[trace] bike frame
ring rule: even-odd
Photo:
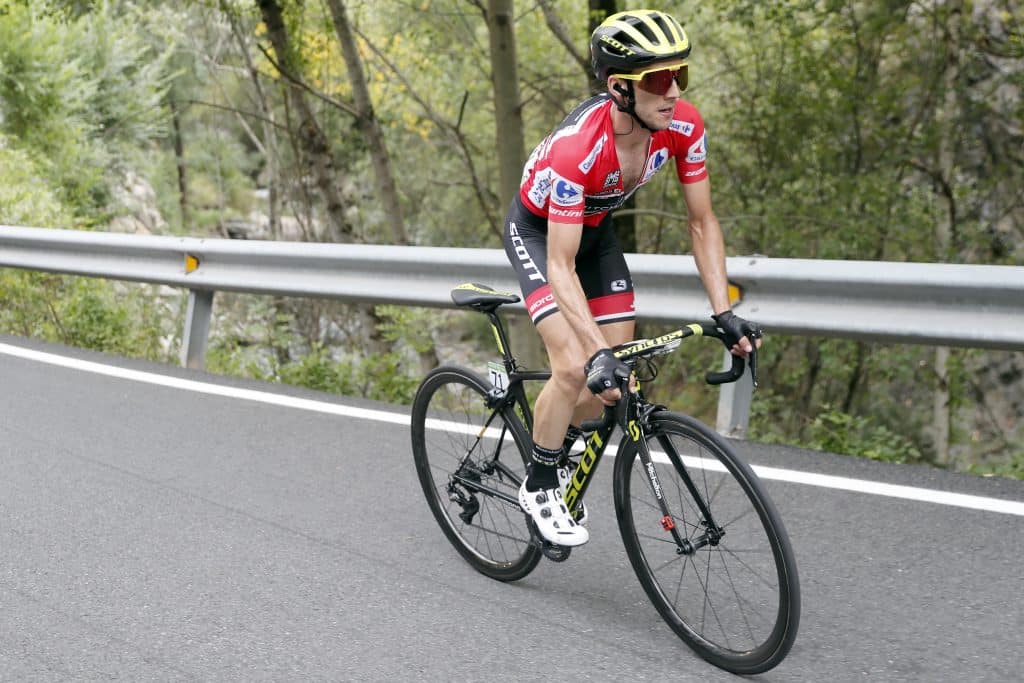
[[[672,537],[680,554],[689,555],[707,544],[716,545],[725,532],[714,521],[708,507],[678,453],[668,438],[660,438],[659,442],[697,503],[706,531],[701,537],[691,540],[682,537],[676,528],[673,516],[666,503],[645,435],[649,430],[649,417],[665,407],[647,402],[638,388],[636,393],[627,393],[626,398],[615,406],[607,408],[602,418],[585,422],[582,427],[587,436],[584,448],[565,494],[565,503],[577,519],[582,515],[577,503],[581,501],[607,448],[616,425],[622,426],[624,435],[635,443],[649,484],[662,512],[662,526]],[[509,409],[514,415],[516,407],[520,410],[526,430],[532,434],[533,416],[523,383],[529,381],[544,381],[551,377],[550,371],[533,371],[520,369],[510,350],[507,335],[501,320],[495,311],[486,311],[509,379],[508,388],[503,392],[495,388],[488,397],[487,405],[493,411],[478,436],[479,441],[497,415]],[[656,338],[629,345],[615,353],[624,360],[635,358],[652,349],[672,347],[686,337],[704,334],[706,328],[696,323]],[[514,497],[463,477],[457,477],[462,485],[501,499],[518,509],[519,503]],[[496,466],[501,467],[506,475],[514,476],[496,460]],[[505,435],[503,429],[499,442],[499,451]]]

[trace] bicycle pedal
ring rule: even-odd
[[[554,562],[563,562],[569,559],[572,549],[571,547],[554,545],[546,542],[541,547],[542,554],[550,560]]]
[[[530,542],[541,550],[542,554],[550,560],[557,562],[563,562],[567,560],[571,554],[572,548],[551,543],[540,536],[535,524],[529,515],[525,515],[531,538]]]

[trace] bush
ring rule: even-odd
[[[911,440],[866,416],[856,416],[826,407],[826,410],[818,414],[810,424],[805,442],[800,445],[811,448],[835,453],[859,456],[875,460],[902,463],[918,461],[922,458],[921,453]]]
[[[318,346],[296,361],[284,364],[278,370],[279,380],[284,383],[336,394],[355,394],[355,383],[353,379],[353,369],[350,364],[338,362],[332,359],[329,350]]]
[[[24,151],[10,148],[5,137],[0,134],[0,225],[64,228],[70,227],[71,214],[50,187],[42,172],[40,163],[30,154]]]
[[[411,404],[420,380],[418,377],[411,377],[402,370],[402,357],[396,353],[386,353],[381,355],[364,358],[358,367],[358,374],[363,396],[374,400],[407,405]]]
[[[7,271],[0,274],[0,331],[94,350],[165,362],[170,354],[161,345],[161,339],[167,335],[161,326],[163,320],[176,325],[175,317],[160,309],[161,303],[145,290],[117,290],[121,285],[107,281],[29,272]]]
[[[971,463],[967,469],[971,473],[988,477],[996,476],[1013,478],[1021,480],[1024,480],[1024,450],[1021,450],[1005,461],[997,462]]]

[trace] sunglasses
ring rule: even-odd
[[[654,95],[663,96],[670,90],[673,81],[677,84],[680,92],[684,92],[688,84],[688,65],[684,63],[675,67],[661,68],[644,71],[638,74],[615,74],[619,78],[636,82],[639,88]]]

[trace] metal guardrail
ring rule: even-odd
[[[474,281],[518,293],[518,285],[502,250],[252,241],[128,235],[110,233],[0,226],[0,266],[183,287],[191,291],[180,362],[187,367],[203,367],[214,292],[223,291],[450,308],[449,290],[459,282]],[[726,260],[730,279],[742,287],[742,301],[736,308],[771,332],[880,341],[1024,351],[1024,267],[735,257]],[[637,310],[641,319],[675,322],[707,318],[710,309],[692,256],[628,254],[627,258],[637,290]],[[744,382],[722,388],[717,428],[724,433],[742,435],[747,425],[751,387]]]

